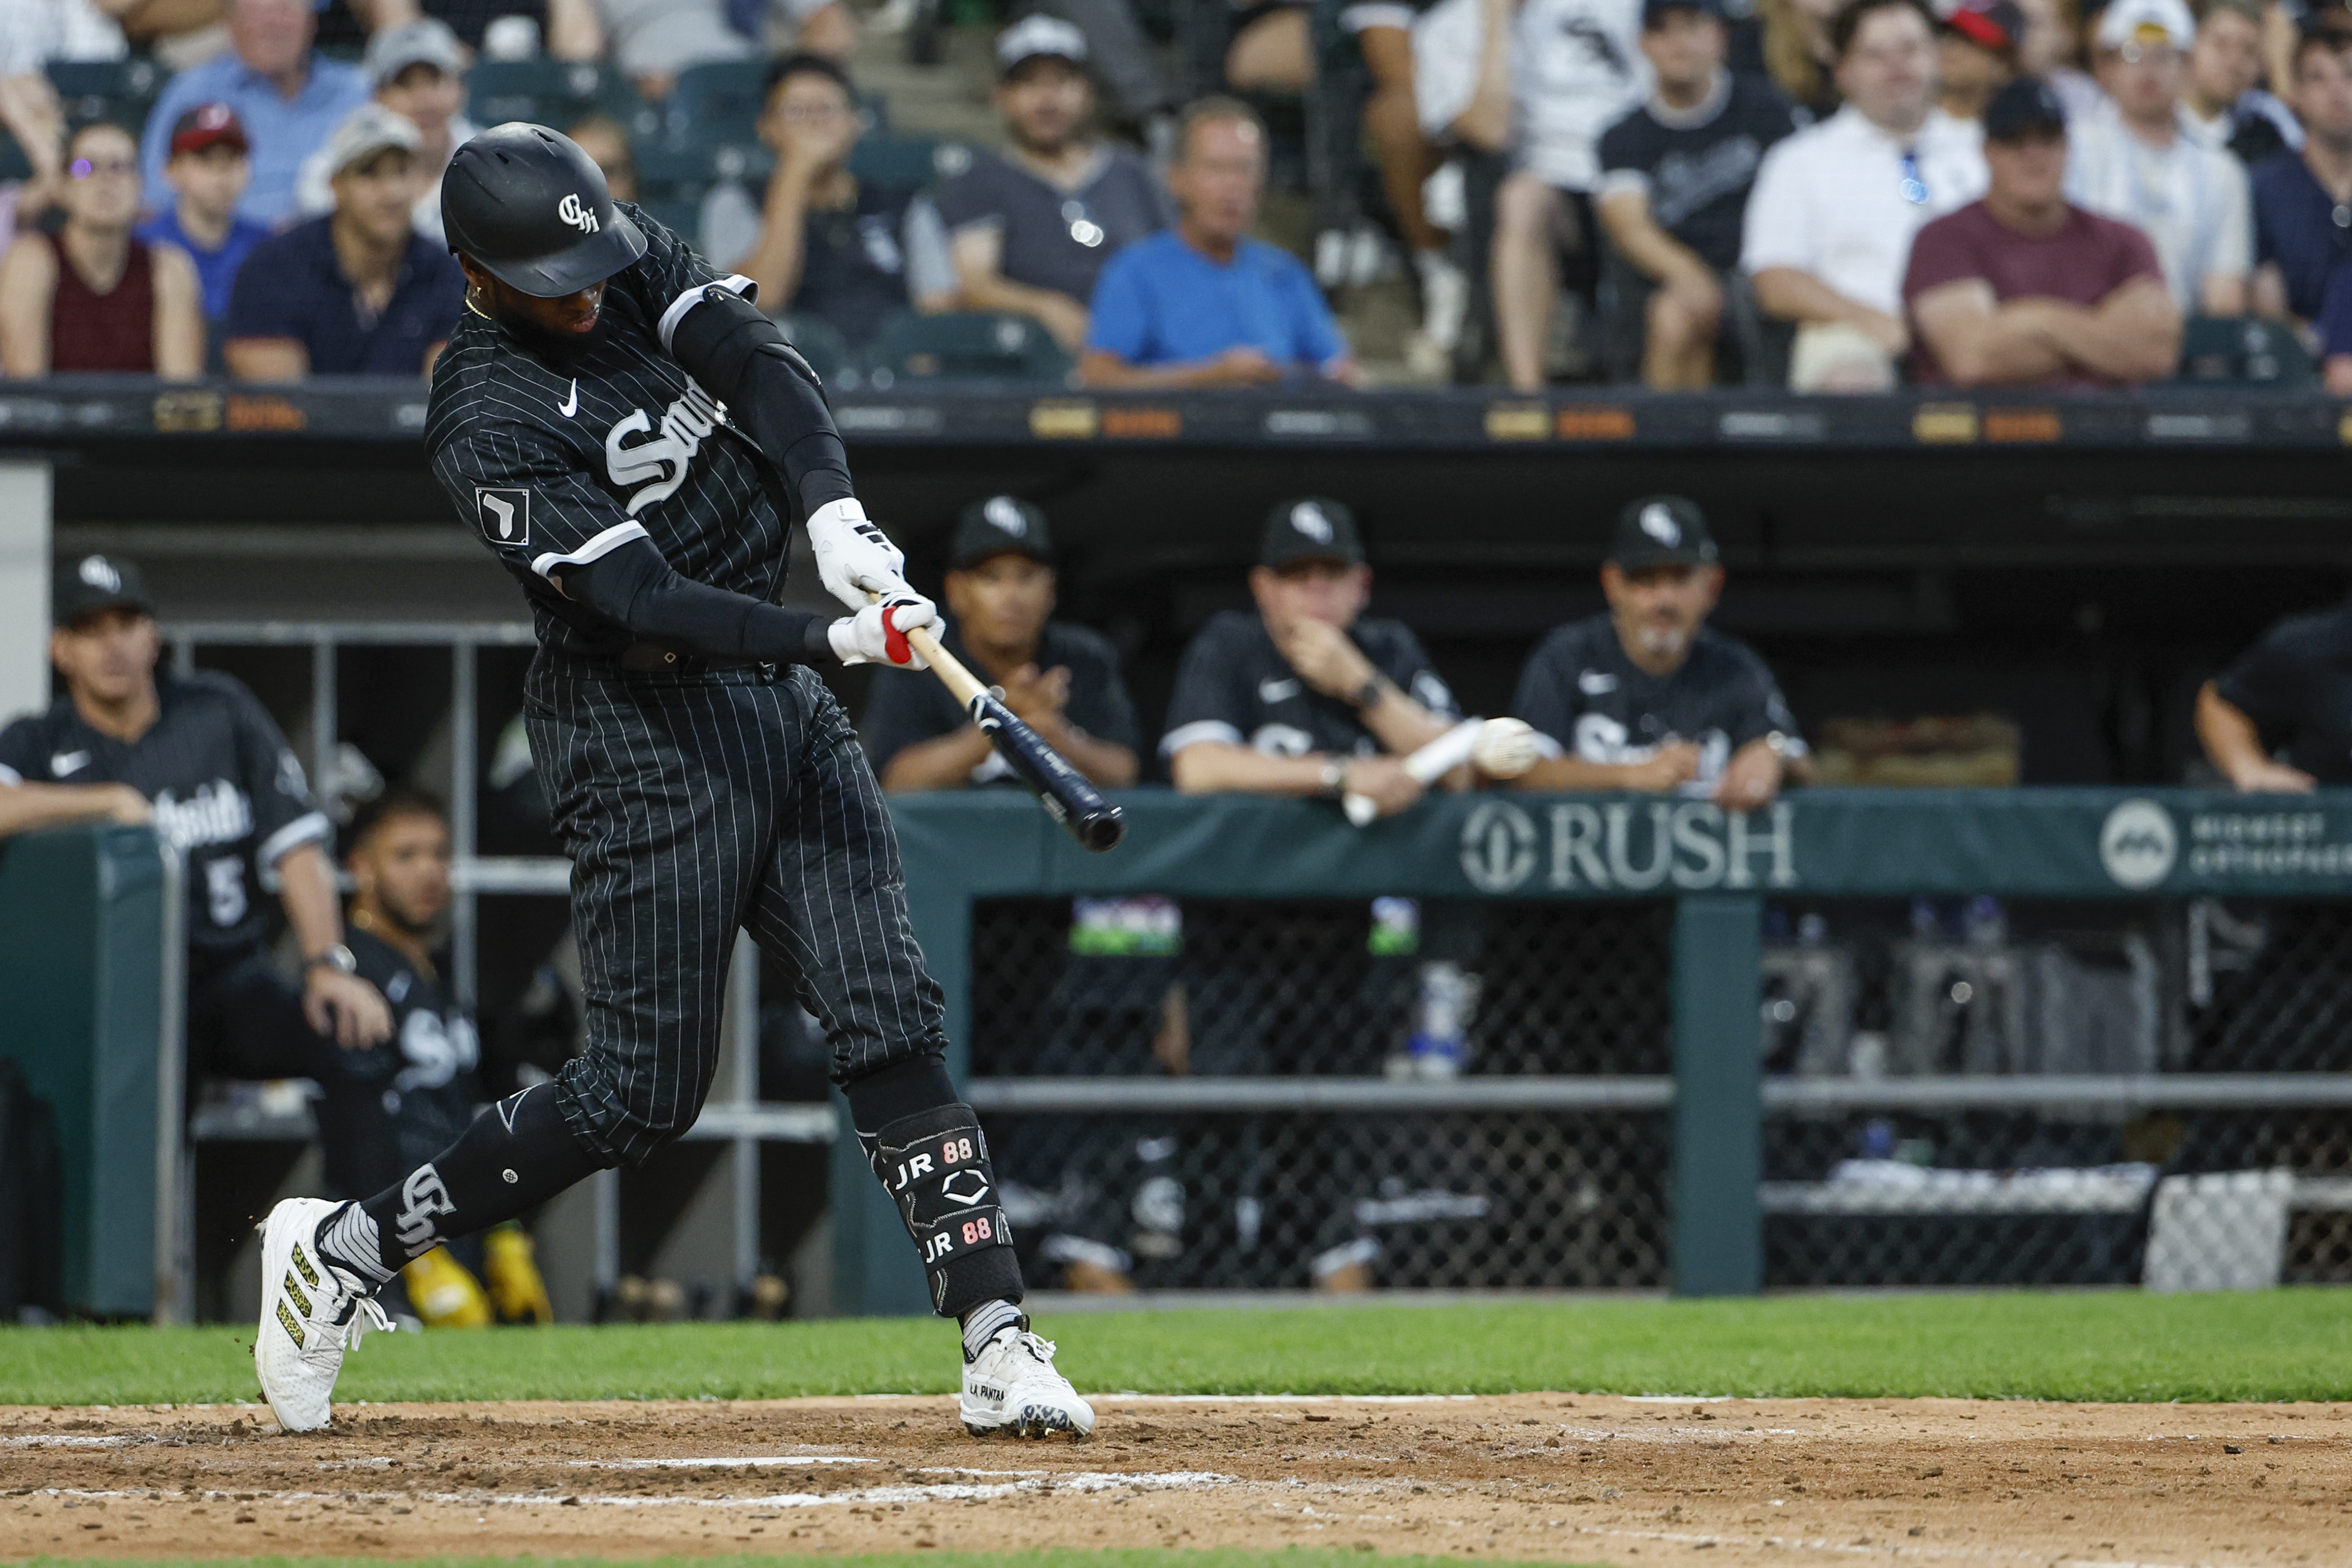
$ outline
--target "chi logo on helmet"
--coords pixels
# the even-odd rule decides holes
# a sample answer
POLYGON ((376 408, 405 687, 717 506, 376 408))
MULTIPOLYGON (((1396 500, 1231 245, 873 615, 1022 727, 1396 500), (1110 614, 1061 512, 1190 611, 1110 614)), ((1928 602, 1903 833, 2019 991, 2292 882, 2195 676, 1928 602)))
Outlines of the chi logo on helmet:
POLYGON ((558 205, 558 215, 562 220, 585 234, 597 232, 600 226, 598 218, 593 209, 577 193, 565 195, 558 205))

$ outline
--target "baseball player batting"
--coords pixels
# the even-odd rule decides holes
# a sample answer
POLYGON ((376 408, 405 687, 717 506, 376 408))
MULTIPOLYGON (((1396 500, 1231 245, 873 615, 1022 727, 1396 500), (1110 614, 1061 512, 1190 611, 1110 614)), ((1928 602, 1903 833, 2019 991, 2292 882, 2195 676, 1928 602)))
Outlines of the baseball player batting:
POLYGON ((540 775, 568 852, 587 1014, 585 1047, 555 1079, 501 1100, 436 1158, 358 1203, 287 1200, 264 1223, 257 1370, 269 1404, 288 1431, 325 1426, 341 1359, 367 1326, 383 1326, 372 1295, 413 1257, 534 1208, 596 1170, 645 1160, 695 1122, 713 1079, 730 950, 740 927, 796 973, 801 999, 824 1024, 859 1138, 921 1254, 936 1310, 963 1325, 962 1418, 972 1433, 1087 1434, 1095 1420, 1019 1310, 1024 1289, 982 1130, 943 1067, 942 995, 912 939, 894 831, 852 726, 812 666, 820 659, 923 667, 907 635, 938 627, 936 609, 905 584, 902 555, 864 516, 816 375, 753 303, 748 279, 719 276, 671 232, 610 195, 596 165, 569 139, 538 125, 506 123, 459 148, 442 184, 446 231, 469 283, 466 308, 433 374, 426 434, 434 468, 458 513, 523 585, 541 642, 526 683, 526 720, 540 775), (794 514, 803 516, 824 586, 852 612, 831 621, 776 605, 794 514))

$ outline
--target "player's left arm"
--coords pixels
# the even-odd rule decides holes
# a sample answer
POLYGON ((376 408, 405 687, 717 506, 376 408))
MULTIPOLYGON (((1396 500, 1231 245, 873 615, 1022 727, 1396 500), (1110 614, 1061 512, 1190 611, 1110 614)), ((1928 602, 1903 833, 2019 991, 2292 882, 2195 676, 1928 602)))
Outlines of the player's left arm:
POLYGON ((304 961, 304 1015, 313 1029, 346 1048, 368 1048, 391 1037, 392 1019, 384 998, 372 984, 326 962, 345 939, 339 900, 324 845, 331 831, 327 816, 313 805, 302 768, 269 715, 251 695, 239 690, 233 700, 232 720, 242 784, 251 805, 258 842, 255 864, 278 879, 278 898, 304 961))
POLYGON ((1769 805, 1785 783, 1806 784, 1811 778, 1811 758, 1791 713, 1769 671, 1751 651, 1740 649, 1748 668, 1733 699, 1738 708, 1727 731, 1736 746, 1714 790, 1714 802, 1727 810, 1752 811, 1769 805))

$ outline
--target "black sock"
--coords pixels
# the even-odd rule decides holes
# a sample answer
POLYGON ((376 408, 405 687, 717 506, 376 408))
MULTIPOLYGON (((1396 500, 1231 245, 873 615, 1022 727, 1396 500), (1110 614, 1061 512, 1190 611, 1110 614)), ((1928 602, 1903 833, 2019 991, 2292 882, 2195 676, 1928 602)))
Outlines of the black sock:
POLYGON ((536 1086, 503 1100, 478 1118, 446 1152, 373 1197, 343 1206, 320 1226, 317 1247, 331 1261, 367 1282, 383 1284, 409 1261, 450 1239, 472 1234, 530 1211, 602 1167, 569 1131, 558 1110, 555 1085, 536 1086))

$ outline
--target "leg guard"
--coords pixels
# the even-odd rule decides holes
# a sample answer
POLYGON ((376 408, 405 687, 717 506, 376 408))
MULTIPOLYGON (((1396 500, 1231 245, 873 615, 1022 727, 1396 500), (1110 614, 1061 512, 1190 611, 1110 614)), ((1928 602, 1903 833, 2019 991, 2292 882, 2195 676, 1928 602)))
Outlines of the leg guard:
POLYGON ((977 1116, 968 1105, 953 1103, 892 1121, 873 1136, 867 1149, 875 1173, 893 1198, 923 1258, 936 1312, 953 1319, 986 1300, 1021 1299, 1024 1288, 1010 1231, 999 1203, 994 1175, 977 1116))

